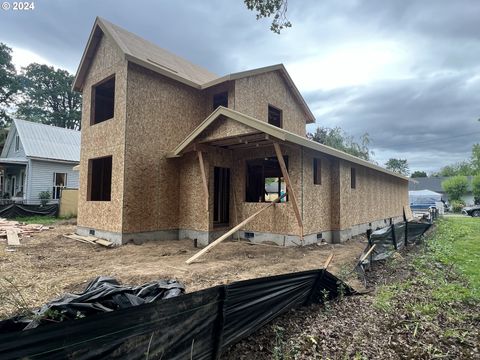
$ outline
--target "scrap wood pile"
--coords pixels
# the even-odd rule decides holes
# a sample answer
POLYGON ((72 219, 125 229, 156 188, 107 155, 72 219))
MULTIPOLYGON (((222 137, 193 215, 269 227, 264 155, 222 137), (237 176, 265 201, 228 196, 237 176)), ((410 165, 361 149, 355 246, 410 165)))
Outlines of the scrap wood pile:
POLYGON ((4 218, 0 218, 0 238, 6 238, 8 246, 16 246, 20 245, 19 237, 27 237, 31 236, 31 234, 39 232, 50 229, 50 227, 39 224, 26 224, 15 221, 8 220, 4 218))
POLYGON ((63 236, 80 242, 87 243, 93 245, 99 245, 107 247, 113 247, 114 243, 110 241, 103 239, 98 238, 94 236, 82 236, 77 234, 71 233, 63 235, 63 236))

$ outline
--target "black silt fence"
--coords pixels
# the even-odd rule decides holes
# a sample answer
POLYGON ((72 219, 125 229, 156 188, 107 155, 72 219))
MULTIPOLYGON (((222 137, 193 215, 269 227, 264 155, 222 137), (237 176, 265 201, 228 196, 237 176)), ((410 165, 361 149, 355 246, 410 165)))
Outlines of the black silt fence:
POLYGON ((326 293, 329 298, 336 298, 342 291, 345 296, 355 292, 326 270, 312 270, 237 282, 223 286, 218 286, 173 298, 68 322, 62 322, 25 331, 0 334, 0 359, 127 359, 218 359, 225 349, 252 333, 286 311, 303 305, 322 302, 326 293))
POLYGON ((394 252, 417 242, 420 237, 433 225, 429 223, 423 223, 403 221, 378 230, 371 233, 368 240, 369 241, 369 245, 365 252, 375 244, 375 247, 368 259, 364 260, 367 262, 382 260, 391 256, 394 252))
POLYGON ((30 205, 20 204, 12 203, 14 204, 2 205, 0 207, 0 217, 7 218, 25 217, 36 216, 58 216, 59 206, 58 204, 44 205, 46 206, 36 205, 30 205))

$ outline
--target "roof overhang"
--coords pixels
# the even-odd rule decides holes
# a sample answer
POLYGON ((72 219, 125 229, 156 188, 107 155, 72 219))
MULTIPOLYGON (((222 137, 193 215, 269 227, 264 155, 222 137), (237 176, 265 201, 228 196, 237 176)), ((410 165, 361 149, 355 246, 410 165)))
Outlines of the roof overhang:
POLYGON ((5 158, 0 158, 0 166, 3 165, 25 165, 29 162, 25 159, 21 159, 5 158))
POLYGON ((306 138, 269 124, 234 110, 220 106, 211 114, 189 135, 167 156, 170 158, 179 157, 193 145, 200 134, 219 118, 227 118, 236 121, 253 129, 252 133, 245 135, 235 141, 235 137, 215 140, 209 143, 216 146, 232 148, 244 147, 248 143, 254 146, 258 143, 268 144, 274 141, 280 141, 287 144, 300 146, 315 151, 359 165, 408 181, 408 178, 400 174, 390 171, 370 162, 306 138))

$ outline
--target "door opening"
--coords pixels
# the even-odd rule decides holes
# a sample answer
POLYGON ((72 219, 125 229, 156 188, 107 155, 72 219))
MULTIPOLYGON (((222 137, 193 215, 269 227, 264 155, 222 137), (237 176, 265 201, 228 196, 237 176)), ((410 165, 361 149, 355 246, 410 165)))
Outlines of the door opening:
POLYGON ((229 225, 229 205, 230 183, 230 168, 214 167, 214 213, 213 222, 214 226, 218 226, 229 225))

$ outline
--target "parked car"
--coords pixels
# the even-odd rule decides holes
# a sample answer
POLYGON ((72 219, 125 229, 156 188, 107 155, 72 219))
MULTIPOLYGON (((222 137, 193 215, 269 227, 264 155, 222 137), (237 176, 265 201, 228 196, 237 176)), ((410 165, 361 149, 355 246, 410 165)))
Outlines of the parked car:
POLYGON ((462 213, 465 215, 471 216, 474 217, 480 217, 480 205, 476 205, 474 206, 465 207, 462 209, 462 213))

